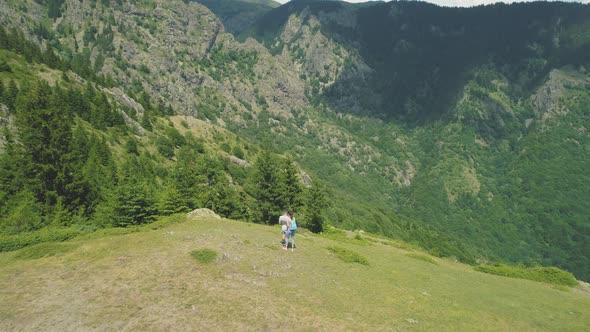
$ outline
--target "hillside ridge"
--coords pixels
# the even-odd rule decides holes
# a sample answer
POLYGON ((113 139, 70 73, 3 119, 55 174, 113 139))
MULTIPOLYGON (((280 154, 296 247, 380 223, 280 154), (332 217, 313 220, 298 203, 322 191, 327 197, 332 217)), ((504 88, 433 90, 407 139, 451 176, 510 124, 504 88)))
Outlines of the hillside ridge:
POLYGON ((4 291, 0 295, 0 328, 5 329, 155 329, 178 328, 191 330, 196 326, 207 329, 262 328, 276 329, 284 326, 282 319, 297 320, 296 329, 387 330, 429 329, 434 328, 497 331, 518 327, 523 330, 582 330, 589 324, 590 293, 580 285, 572 291, 536 282, 494 276, 473 271, 471 267, 449 260, 433 258, 412 249, 400 249, 384 244, 345 238, 339 235, 332 237, 317 236, 303 230, 296 236, 297 248, 294 252, 279 249, 279 228, 224 219, 201 218, 183 219, 154 226, 142 231, 124 235, 110 235, 66 242, 69 247, 60 246, 57 256, 41 258, 26 258, 25 252, 0 253, 0 283, 4 291), (358 253, 367 258, 369 265, 346 263, 325 248, 334 246, 358 253), (194 250, 207 248, 218 253, 217 259, 209 265, 200 264, 189 255, 194 250))

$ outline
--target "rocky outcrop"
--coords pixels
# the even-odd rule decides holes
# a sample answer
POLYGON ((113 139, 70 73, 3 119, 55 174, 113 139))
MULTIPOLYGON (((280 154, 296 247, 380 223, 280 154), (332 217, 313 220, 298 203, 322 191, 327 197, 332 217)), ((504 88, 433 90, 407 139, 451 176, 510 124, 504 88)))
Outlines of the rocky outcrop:
POLYGON ((566 114, 567 110, 560 101, 566 91, 572 88, 581 87, 590 83, 590 79, 586 76, 574 70, 573 69, 554 69, 550 72, 549 77, 545 83, 537 89, 536 93, 531 96, 530 100, 534 110, 539 120, 543 122, 556 116, 566 114))
POLYGON ((230 162, 231 162, 243 168, 249 167, 250 165, 248 161, 244 160, 234 156, 230 156, 229 158, 230 162))
MULTIPOLYGON (((8 113, 8 109, 4 104, 0 104, 0 129, 2 129, 10 127, 10 125, 11 121, 8 113)), ((7 141, 7 137, 3 134, 5 130, 1 130, 0 133, 0 152, 2 151, 7 141)))
POLYGON ((211 210, 206 208, 200 208, 192 211, 187 214, 187 218, 210 218, 221 219, 221 217, 211 210))

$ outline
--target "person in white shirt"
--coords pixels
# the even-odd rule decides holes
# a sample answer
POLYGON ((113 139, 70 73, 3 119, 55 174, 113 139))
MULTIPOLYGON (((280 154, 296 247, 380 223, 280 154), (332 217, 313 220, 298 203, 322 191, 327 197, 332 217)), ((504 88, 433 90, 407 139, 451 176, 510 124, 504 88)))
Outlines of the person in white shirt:
POLYGON ((288 232, 291 226, 291 219, 289 215, 287 210, 284 210, 282 215, 279 218, 279 224, 281 225, 282 241, 281 241, 284 250, 287 250, 287 238, 288 232))

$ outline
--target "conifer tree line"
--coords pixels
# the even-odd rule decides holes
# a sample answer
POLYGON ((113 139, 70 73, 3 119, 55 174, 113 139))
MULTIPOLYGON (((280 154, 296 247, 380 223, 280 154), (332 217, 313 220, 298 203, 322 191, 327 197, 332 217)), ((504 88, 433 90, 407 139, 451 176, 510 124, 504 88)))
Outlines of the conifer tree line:
POLYGON ((328 207, 329 203, 321 186, 314 181, 309 189, 303 188, 300 183, 294 161, 289 158, 278 161, 268 150, 263 150, 257 157, 252 174, 247 185, 247 189, 255 201, 254 207, 250 212, 252 218, 268 224, 276 223, 277 211, 288 209, 304 215, 305 226, 317 233, 322 232, 324 227, 324 209, 328 207))
POLYGON ((2 128, 6 143, 0 157, 0 232, 10 234, 30 231, 48 226, 91 225, 95 227, 123 227, 151 222, 156 216, 184 212, 201 207, 210 208, 222 216, 269 224, 274 224, 282 209, 288 208, 306 214, 314 231, 322 232, 323 214, 326 200, 318 186, 306 189, 301 185, 295 163, 290 159, 283 159, 265 150, 261 151, 243 180, 234 180, 227 161, 207 152, 200 141, 189 135, 184 136, 171 126, 156 141, 164 140, 171 143, 171 156, 159 147, 156 155, 139 148, 135 137, 126 126, 119 111, 107 101, 107 96, 90 85, 80 89, 51 86, 44 82, 21 82, 20 88, 13 80, 6 84, 0 83, 0 102, 14 119, 16 129, 2 128), (124 149, 122 155, 114 156, 115 149, 124 149), (119 138, 113 138, 114 133, 119 133, 119 138))
POLYGON ((306 213, 313 231, 322 232, 323 210, 326 202, 317 186, 307 191, 300 183, 297 169, 292 159, 283 159, 264 150, 260 152, 253 166, 242 180, 235 179, 227 162, 205 150, 202 143, 190 135, 181 135, 174 127, 168 127, 154 140, 158 152, 154 155, 140 148, 133 132, 125 125, 120 109, 108 101, 108 97, 91 84, 81 87, 51 86, 45 82, 11 80, 6 84, 0 80, 0 103, 7 112, 6 118, 13 118, 14 128, 5 125, 2 133, 6 142, 0 157, 0 233, 15 234, 52 226, 82 225, 96 227, 124 227, 152 222, 156 216, 184 212, 201 207, 210 208, 222 216, 272 224, 284 208, 306 213), (117 156, 112 152, 118 149, 124 150, 117 156))

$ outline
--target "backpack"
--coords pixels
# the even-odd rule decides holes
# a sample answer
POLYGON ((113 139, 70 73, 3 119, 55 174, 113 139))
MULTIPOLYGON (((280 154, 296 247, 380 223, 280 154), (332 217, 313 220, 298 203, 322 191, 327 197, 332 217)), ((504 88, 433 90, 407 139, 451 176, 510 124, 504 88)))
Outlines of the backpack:
POLYGON ((294 217, 291 221, 291 226, 290 230, 297 230, 297 226, 295 218, 294 217))

